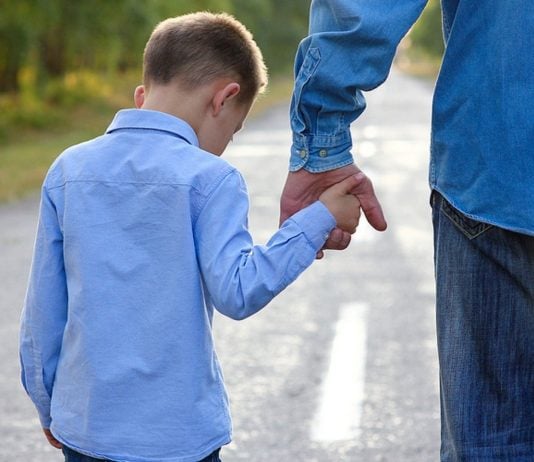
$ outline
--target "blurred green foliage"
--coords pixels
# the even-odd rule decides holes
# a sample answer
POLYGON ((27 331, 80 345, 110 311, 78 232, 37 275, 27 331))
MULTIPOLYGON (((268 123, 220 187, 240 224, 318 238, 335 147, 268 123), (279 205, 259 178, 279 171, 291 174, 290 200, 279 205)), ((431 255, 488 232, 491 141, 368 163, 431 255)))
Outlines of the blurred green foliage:
POLYGON ((109 83, 117 84, 118 76, 135 71, 141 77, 140 72, 144 45, 155 25, 164 18, 200 10, 225 11, 234 15, 252 31, 263 53, 271 74, 290 71, 298 42, 307 34, 309 0, 39 0, 0 0, 0 138, 6 138, 13 128, 45 126, 58 121, 53 115, 57 107, 68 110, 80 103, 97 104, 109 100, 112 90, 109 83))
POLYGON ((103 72, 116 72, 139 67, 144 46, 149 35, 156 24, 164 18, 199 10, 225 11, 234 15, 251 29, 264 53, 269 68, 274 72, 290 66, 298 42, 306 33, 309 0, 180 0, 0 0, 0 92, 20 91, 22 74, 29 69, 34 78, 33 84, 41 91, 50 79, 64 76, 69 72, 83 70, 103 72))
POLYGON ((444 46, 442 28, 440 0, 430 0, 427 5, 421 17, 414 26, 410 34, 411 43, 414 48, 426 54, 432 58, 440 58, 444 50, 444 46))
MULTIPOLYGON (((14 199, 39 186, 50 163, 65 146, 96 136, 106 127, 114 110, 131 105, 133 89, 140 83, 142 52, 149 35, 157 23, 165 18, 200 10, 225 11, 234 15, 252 31, 265 57, 271 76, 275 77, 269 91, 269 101, 287 100, 291 90, 290 74, 298 42, 306 36, 310 0, 0 0, 0 201, 14 199)), ((439 0, 430 0, 422 18, 413 29, 408 40, 414 53, 430 55, 438 61, 442 51, 439 0)), ((260 99, 254 107, 261 107, 266 100, 260 99)))
MULTIPOLYGON (((309 0, 19 0, 0 0, 0 140, 21 128, 50 126, 68 116, 69 110, 80 105, 102 104, 112 98, 121 75, 136 73, 139 81, 143 48, 152 30, 161 19, 199 10, 225 11, 234 15, 251 30, 262 50, 271 75, 282 73, 289 75, 297 45, 307 32, 309 0)), ((436 56, 442 52, 439 0, 430 0, 421 20, 416 24, 410 36, 413 47, 436 56)))

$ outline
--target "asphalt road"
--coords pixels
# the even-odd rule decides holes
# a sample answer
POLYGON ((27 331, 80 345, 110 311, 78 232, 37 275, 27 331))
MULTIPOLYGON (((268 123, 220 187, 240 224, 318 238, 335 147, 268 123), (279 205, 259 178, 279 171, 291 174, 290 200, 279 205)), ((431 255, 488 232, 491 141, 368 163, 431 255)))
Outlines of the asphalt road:
MULTIPOLYGON (((430 462, 439 460, 439 413, 437 357, 435 348, 432 243, 427 175, 432 84, 394 73, 385 85, 368 95, 368 109, 354 126, 357 162, 373 180, 390 225, 385 233, 374 232, 363 222, 354 237, 351 247, 346 252, 329 252, 324 260, 316 262, 301 278, 255 317, 239 322, 216 316, 215 334, 232 404, 234 424, 234 442, 222 451, 223 462, 360 461, 430 462)), ((30 261, 38 205, 35 197, 0 207, 0 339, 0 462, 15 460, 27 462, 56 462, 62 460, 58 451, 48 445, 42 435, 36 414, 20 386, 17 347, 18 325, 30 261)), ((287 108, 283 104, 248 122, 224 156, 245 174, 251 197, 250 225, 257 243, 265 242, 277 227, 279 195, 284 182, 290 141, 287 108)))

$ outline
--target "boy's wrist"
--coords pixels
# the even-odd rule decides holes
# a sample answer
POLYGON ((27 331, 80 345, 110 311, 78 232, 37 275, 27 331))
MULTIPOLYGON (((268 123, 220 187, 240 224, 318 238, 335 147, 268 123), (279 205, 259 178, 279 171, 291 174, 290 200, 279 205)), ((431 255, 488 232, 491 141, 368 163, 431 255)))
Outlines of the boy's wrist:
POLYGON ((336 220, 334 216, 322 201, 317 200, 308 206, 298 212, 288 219, 296 222, 314 248, 316 252, 322 248, 330 233, 336 226, 336 220))

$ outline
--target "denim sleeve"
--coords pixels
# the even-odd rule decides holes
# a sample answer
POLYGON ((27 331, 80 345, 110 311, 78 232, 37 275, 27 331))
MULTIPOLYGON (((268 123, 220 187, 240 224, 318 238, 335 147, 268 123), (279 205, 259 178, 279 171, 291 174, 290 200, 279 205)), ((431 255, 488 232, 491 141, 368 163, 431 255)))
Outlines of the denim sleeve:
POLYGON ((362 92, 372 90, 384 82, 388 74, 399 42, 419 16, 428 0, 313 0, 311 7, 309 36, 299 45, 295 62, 295 85, 291 103, 290 118, 293 135, 290 164, 290 170, 295 171, 304 168, 311 172, 323 172, 351 164, 353 160, 351 153, 352 143, 349 125, 365 110, 365 99, 362 92))
POLYGON ((248 198, 245 184, 239 172, 234 171, 227 175, 206 202, 195 224, 195 236, 198 259, 205 288, 208 297, 219 312, 234 319, 243 319, 254 314, 266 305, 280 292, 300 275, 314 261, 316 254, 323 246, 329 233, 335 226, 335 219, 324 205, 318 201, 302 210, 286 221, 265 245, 254 245, 247 226, 248 198))
POLYGON ((63 256, 63 237, 60 228, 55 207, 46 189, 43 187, 37 232, 28 288, 21 319, 20 342, 21 379, 24 387, 37 409, 41 424, 45 428, 50 428, 50 404, 55 373, 60 353, 63 334, 67 316, 67 292, 63 256))

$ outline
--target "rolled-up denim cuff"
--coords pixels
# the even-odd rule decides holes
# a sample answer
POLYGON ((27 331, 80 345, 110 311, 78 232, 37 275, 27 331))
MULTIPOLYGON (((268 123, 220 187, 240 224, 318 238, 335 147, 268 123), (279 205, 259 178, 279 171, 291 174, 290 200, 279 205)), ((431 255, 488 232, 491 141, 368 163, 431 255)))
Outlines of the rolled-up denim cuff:
POLYGON ((352 147, 352 142, 349 130, 339 135, 332 136, 322 135, 313 135, 307 136, 295 134, 293 137, 293 144, 291 148, 291 153, 289 171, 296 171, 303 168, 308 171, 314 173, 319 173, 339 168, 354 163, 353 157, 350 151, 352 147))

